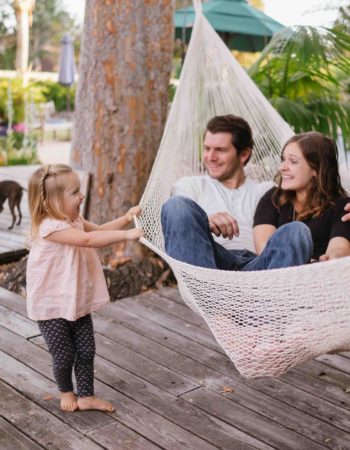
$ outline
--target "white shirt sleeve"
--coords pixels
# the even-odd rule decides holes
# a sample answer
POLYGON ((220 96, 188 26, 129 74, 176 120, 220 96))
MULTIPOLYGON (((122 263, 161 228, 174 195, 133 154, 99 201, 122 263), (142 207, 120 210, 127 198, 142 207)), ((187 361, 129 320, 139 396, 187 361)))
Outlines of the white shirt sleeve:
POLYGON ((194 177, 185 177, 180 179, 173 185, 172 190, 172 196, 176 195, 183 196, 187 197, 197 202, 198 200, 198 190, 194 177))

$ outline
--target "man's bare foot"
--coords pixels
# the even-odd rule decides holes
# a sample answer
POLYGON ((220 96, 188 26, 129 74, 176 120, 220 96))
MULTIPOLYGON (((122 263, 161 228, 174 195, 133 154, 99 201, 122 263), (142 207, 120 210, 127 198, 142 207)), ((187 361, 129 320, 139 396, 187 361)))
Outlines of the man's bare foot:
POLYGON ((60 395, 61 408, 63 411, 70 412, 76 411, 78 408, 77 400, 76 395, 72 392, 61 392, 60 395))
POLYGON ((106 401, 100 399, 94 396, 91 396, 87 397, 82 397, 78 398, 77 403, 79 410, 97 410, 109 412, 114 412, 115 410, 114 406, 110 403, 106 401))

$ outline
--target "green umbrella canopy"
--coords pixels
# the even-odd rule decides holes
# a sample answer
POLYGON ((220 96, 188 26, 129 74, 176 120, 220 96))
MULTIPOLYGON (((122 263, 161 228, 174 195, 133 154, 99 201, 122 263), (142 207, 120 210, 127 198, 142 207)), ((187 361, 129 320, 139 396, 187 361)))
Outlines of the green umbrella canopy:
MULTIPOLYGON (((246 0, 210 0, 202 4, 203 13, 212 26, 221 36, 229 48, 238 50, 251 52, 260 51, 264 48, 274 34, 285 27, 278 22, 269 17, 261 11, 248 4, 246 0)), ((185 38, 188 43, 190 36, 195 17, 195 12, 193 7, 188 7, 177 10, 174 15, 176 37, 181 39, 185 38)))

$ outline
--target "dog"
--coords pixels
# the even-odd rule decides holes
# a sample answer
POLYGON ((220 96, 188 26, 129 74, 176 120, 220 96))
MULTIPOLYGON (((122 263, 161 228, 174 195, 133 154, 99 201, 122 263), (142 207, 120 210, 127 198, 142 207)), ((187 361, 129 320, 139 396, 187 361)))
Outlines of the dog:
POLYGON ((8 203, 12 216, 12 224, 7 228, 10 230, 13 228, 16 221, 15 207, 17 207, 19 218, 16 225, 20 225, 22 217, 20 206, 21 201, 23 194, 24 188, 16 182, 11 180, 0 181, 0 214, 4 208, 3 206, 7 198, 8 199, 8 203))

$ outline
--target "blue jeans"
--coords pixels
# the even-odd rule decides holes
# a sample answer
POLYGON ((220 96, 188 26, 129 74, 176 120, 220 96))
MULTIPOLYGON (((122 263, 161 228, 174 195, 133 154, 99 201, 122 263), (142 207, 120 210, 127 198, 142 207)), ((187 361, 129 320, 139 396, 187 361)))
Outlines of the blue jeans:
POLYGON ((161 219, 165 243, 165 250, 168 255, 176 259, 196 266, 224 270, 240 270, 245 271, 264 270, 301 265, 309 262, 312 256, 313 244, 310 230, 304 223, 297 221, 286 224, 277 229, 269 239, 262 253, 258 255, 248 250, 228 250, 214 241, 210 228, 207 215, 203 209, 191 199, 180 196, 173 196, 162 206, 161 219))

